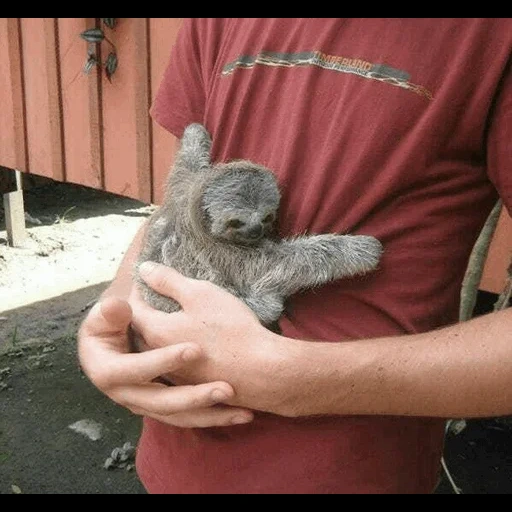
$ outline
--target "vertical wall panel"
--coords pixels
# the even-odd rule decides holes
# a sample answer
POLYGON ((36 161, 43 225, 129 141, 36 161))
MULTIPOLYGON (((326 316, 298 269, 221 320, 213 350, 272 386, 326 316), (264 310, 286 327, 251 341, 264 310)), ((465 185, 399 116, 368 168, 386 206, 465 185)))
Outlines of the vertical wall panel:
POLYGON ((152 162, 151 153, 151 141, 149 109, 150 101, 150 66, 149 43, 149 22, 148 18, 142 18, 135 21, 133 29, 134 55, 134 92, 136 100, 135 107, 136 147, 136 166, 138 186, 138 197, 147 202, 151 201, 152 162))
POLYGON ((508 264, 512 264, 512 219, 504 207, 503 209, 496 228, 495 235, 491 243, 480 285, 480 289, 493 293, 501 293, 504 289, 507 277, 508 264))
POLYGON ((60 81, 60 63, 58 49, 57 18, 43 18, 45 59, 47 75, 46 73, 48 104, 50 145, 49 152, 53 179, 60 181, 65 181, 63 128, 62 117, 62 101, 60 81))
POLYGON ((62 121, 60 107, 60 91, 58 73, 56 18, 21 18, 22 44, 22 55, 24 70, 24 80, 28 160, 31 172, 61 181, 65 180, 63 158, 62 121))
MULTIPOLYGON (((149 66, 147 24, 147 18, 120 18, 114 30, 105 29, 106 34, 115 46, 118 58, 118 66, 110 82, 102 74, 102 99, 105 181, 105 187, 112 192, 150 202, 150 158, 147 154, 150 150, 149 127, 149 98, 148 94, 149 66)), ((104 42, 102 48, 104 52, 103 59, 106 59, 110 46, 104 42)))
POLYGON ((18 18, 0 18, 0 146, 0 165, 22 171, 28 171, 27 154, 25 135, 24 103, 22 81, 22 67, 20 37, 20 27, 18 18))
POLYGON ((84 70, 89 44, 80 37, 80 33, 87 29, 95 27, 96 22, 94 18, 58 18, 60 72, 64 134, 64 150, 66 166, 66 181, 84 185, 99 189, 103 189, 103 171, 102 158, 99 74, 97 66, 93 67, 87 75, 84 70))
MULTIPOLYGON (((155 95, 169 58, 170 51, 178 33, 182 18, 150 18, 150 44, 151 66, 151 102, 155 95)), ((171 163, 171 158, 178 144, 177 139, 159 125, 152 121, 152 148, 153 160, 152 201, 158 205, 162 200, 165 180, 171 163)))

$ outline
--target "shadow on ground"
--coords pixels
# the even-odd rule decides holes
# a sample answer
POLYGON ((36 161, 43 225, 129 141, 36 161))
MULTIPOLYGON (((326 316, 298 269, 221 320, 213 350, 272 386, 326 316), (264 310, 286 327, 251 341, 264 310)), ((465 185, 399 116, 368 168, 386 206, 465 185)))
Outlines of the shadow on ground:
POLYGON ((96 285, 18 309, 1 313, 0 330, 0 494, 20 493, 29 494, 145 494, 133 469, 117 467, 107 470, 103 466, 113 449, 121 447, 128 442, 136 446, 141 420, 109 400, 96 390, 79 369, 76 352, 76 330, 86 311, 106 285, 96 285), (69 427, 84 419, 99 429, 94 432, 101 436, 97 441, 69 427))
MULTIPOLYGON (((0 313, 0 494, 20 493, 29 494, 146 494, 134 471, 119 467, 107 470, 103 466, 113 449, 122 447, 128 442, 135 446, 139 435, 140 420, 99 393, 82 374, 77 363, 76 346, 76 331, 86 312, 105 287, 103 283, 18 309, 0 313), (101 426, 101 439, 93 440, 69 427, 82 419, 101 426)), ((464 494, 512 494, 512 428, 510 422, 495 420, 470 420, 461 432, 447 436, 445 460, 455 483, 464 494)), ((454 494, 453 486, 445 476, 436 494, 454 494)))
MULTIPOLYGON (((26 214, 26 224, 31 225, 51 225, 63 219, 70 222, 79 218, 84 219, 92 217, 104 217, 110 214, 138 217, 146 217, 153 207, 141 201, 127 197, 80 185, 55 181, 48 179, 43 179, 42 185, 24 190, 24 210, 26 214)), ((5 212, 0 207, 0 230, 5 230, 5 212)))

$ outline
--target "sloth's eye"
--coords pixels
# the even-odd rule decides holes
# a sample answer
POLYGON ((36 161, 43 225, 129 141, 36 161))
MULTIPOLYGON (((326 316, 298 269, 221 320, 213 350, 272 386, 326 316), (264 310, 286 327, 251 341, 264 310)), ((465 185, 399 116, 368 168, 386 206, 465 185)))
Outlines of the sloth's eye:
POLYGON ((274 214, 270 213, 271 214, 266 215, 263 220, 263 223, 272 223, 274 220, 274 214))
POLYGON ((238 219, 229 219, 231 220, 227 221, 226 226, 229 228, 239 228, 243 226, 244 224, 245 223, 238 219))

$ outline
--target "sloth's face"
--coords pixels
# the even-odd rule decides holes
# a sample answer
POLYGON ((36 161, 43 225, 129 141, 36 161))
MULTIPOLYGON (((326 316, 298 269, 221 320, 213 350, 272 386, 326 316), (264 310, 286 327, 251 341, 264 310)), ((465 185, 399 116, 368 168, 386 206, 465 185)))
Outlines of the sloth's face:
POLYGON ((254 246, 258 244, 261 240, 274 232, 280 197, 275 179, 269 171, 239 168, 231 170, 214 179, 207 188, 203 196, 202 206, 207 222, 207 228, 215 238, 237 244, 254 246))
POLYGON ((273 232, 275 217, 275 213, 270 211, 266 211, 262 213, 258 211, 234 211, 227 215, 219 222, 215 222, 211 224, 211 231, 213 235, 220 239, 231 242, 244 245, 257 245, 260 240, 268 236, 273 232))

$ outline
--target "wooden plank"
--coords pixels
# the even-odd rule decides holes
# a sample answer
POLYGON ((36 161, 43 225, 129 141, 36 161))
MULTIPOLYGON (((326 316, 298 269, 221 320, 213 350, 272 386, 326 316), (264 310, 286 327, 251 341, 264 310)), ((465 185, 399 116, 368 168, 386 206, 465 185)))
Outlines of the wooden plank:
POLYGON ((21 32, 23 67, 23 82, 25 93, 26 123, 28 158, 31 173, 46 176, 59 181, 65 181, 63 149, 63 139, 61 109, 61 102, 57 48, 56 18, 21 18, 21 32))
MULTIPOLYGON (((150 57, 151 103, 154 98, 169 59, 169 55, 178 33, 182 18, 150 18, 150 57)), ((152 167, 152 190, 151 199, 153 203, 160 204, 163 198, 164 184, 175 152, 178 146, 178 140, 172 135, 153 121, 151 123, 152 167)))
POLYGON ((22 188, 22 179, 21 172, 17 170, 14 171, 15 179, 15 186, 16 190, 21 190, 22 188))
POLYGON ((100 74, 97 67, 93 67, 87 75, 84 71, 89 44, 80 37, 80 33, 85 30, 96 26, 96 18, 58 18, 60 75, 61 79, 62 109, 64 132, 64 151, 66 166, 66 181, 84 185, 99 189, 103 189, 103 165, 101 135, 101 117, 99 79, 100 74))
MULTIPOLYGON (((147 18, 119 18, 114 31, 105 27, 105 32, 114 45, 117 53, 118 66, 110 81, 102 73, 102 101, 105 180, 105 189, 110 192, 150 202, 149 171, 150 158, 143 153, 149 150, 149 137, 148 122, 145 117, 144 109, 148 109, 147 85, 139 83, 148 81, 147 18)), ((102 46, 105 58, 110 50, 109 46, 105 41, 102 46)))
POLYGON ((503 291, 507 278, 507 272, 508 266, 512 261, 512 219, 505 208, 503 208, 489 250, 479 289, 493 293, 499 294, 503 291))
POLYGON ((27 151, 27 143, 25 134, 24 95, 22 76, 22 60, 20 36, 20 18, 0 18, 0 103, 1 107, 0 112, 0 165, 11 169, 28 170, 27 151))
MULTIPOLYGON (((105 189, 105 173, 103 151, 103 126, 101 96, 101 75, 100 68, 96 67, 89 73, 88 88, 89 121, 90 137, 90 144, 92 171, 98 181, 98 185, 94 186, 96 188, 105 189)), ((87 28, 92 28, 98 19, 89 18, 85 20, 87 28)), ((101 52, 99 56, 101 59, 101 52)))
POLYGON ((47 82, 48 107, 50 136, 50 154, 52 170, 52 178, 58 181, 65 181, 63 126, 62 117, 62 98, 61 91, 57 33, 57 18, 43 18, 44 29, 45 55, 47 72, 46 76, 47 82))
POLYGON ((150 119, 149 115, 150 89, 149 62, 150 62, 148 34, 148 29, 149 25, 148 18, 135 18, 133 28, 134 50, 134 79, 135 111, 136 146, 136 166, 138 187, 138 199, 149 203, 151 200, 151 188, 152 166, 150 134, 150 119))
POLYGON ((14 171, 15 175, 16 191, 5 193, 3 197, 8 244, 13 247, 21 247, 26 237, 24 203, 22 187, 21 172, 16 170, 14 171))

